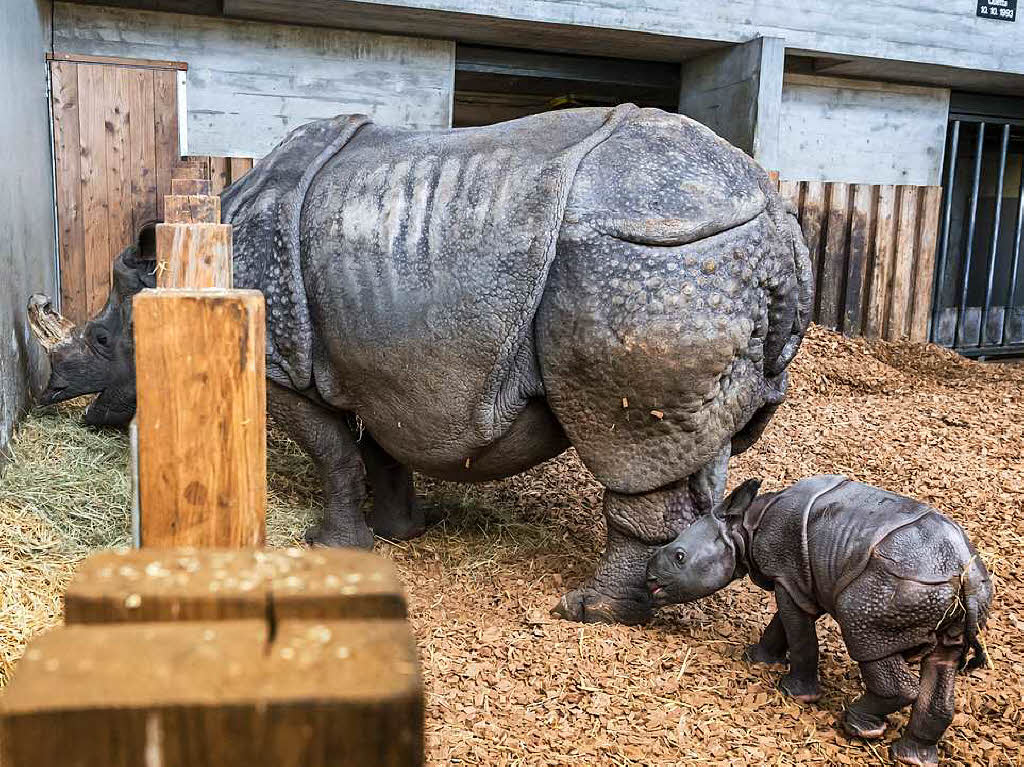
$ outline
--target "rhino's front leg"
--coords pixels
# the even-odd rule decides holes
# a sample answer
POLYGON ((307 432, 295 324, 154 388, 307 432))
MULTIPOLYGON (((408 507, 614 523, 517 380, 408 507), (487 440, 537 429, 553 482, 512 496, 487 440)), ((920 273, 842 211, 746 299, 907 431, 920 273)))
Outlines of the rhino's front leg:
POLYGON ((773 617, 763 632, 760 641, 746 647, 744 654, 747 660, 751 662, 768 664, 785 663, 787 658, 788 644, 784 625, 778 611, 773 617))
POLYGON ((295 392, 268 381, 268 409, 272 418, 312 459, 322 479, 324 491, 324 516, 321 523, 310 528, 306 534, 307 543, 334 546, 348 546, 371 548, 373 544, 373 535, 366 523, 361 507, 366 495, 366 478, 359 448, 342 416, 319 406, 295 392))
POLYGON ((658 547, 673 540, 680 530, 696 519, 695 499, 687 480, 670 487, 638 495, 624 495, 605 489, 604 494, 604 508, 607 525, 607 541, 605 551, 593 576, 581 587, 565 595, 552 612, 564 618, 577 621, 634 624, 645 622, 653 615, 653 605, 645 584, 647 563, 658 547))
POLYGON ((801 702, 814 702, 820 699, 821 695, 818 672, 819 651, 815 625, 816 618, 803 611, 793 600, 784 588, 776 586, 775 593, 779 616, 784 629, 789 650, 790 670, 783 678, 780 685, 784 692, 801 702))

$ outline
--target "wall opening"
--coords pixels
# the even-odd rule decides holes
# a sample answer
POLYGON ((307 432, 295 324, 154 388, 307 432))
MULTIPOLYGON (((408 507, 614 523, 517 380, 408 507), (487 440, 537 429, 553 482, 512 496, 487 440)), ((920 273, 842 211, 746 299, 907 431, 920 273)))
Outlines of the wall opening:
POLYGON ((589 106, 609 107, 626 102, 677 112, 679 94, 680 66, 674 63, 572 55, 459 44, 456 50, 456 64, 453 127, 467 127, 485 125, 558 109, 589 106))

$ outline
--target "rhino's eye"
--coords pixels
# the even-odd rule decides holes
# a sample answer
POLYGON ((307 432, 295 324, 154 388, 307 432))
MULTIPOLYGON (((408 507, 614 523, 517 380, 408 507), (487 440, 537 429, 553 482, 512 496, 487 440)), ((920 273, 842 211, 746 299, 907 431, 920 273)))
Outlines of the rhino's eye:
POLYGON ((685 552, 682 548, 675 551, 675 559, 677 563, 682 564, 685 560, 685 552))
POLYGON ((108 336, 104 333, 97 333, 95 337, 96 342, 101 346, 106 346, 108 342, 108 336))

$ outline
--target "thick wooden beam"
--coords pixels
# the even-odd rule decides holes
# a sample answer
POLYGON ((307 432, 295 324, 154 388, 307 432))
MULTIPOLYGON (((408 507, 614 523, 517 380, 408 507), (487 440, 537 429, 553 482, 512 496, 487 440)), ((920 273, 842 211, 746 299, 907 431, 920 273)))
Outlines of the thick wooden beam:
POLYGON ((211 183, 209 179, 205 178, 200 179, 192 178, 172 178, 170 185, 170 193, 178 195, 207 195, 211 194, 211 183))
POLYGON ((0 761, 7 767, 141 767, 148 765, 204 767, 415 767, 423 764, 423 698, 414 644, 404 621, 285 621, 243 620, 237 621, 69 626, 52 631, 33 641, 0 703, 0 761))
POLYGON ((173 223, 188 224, 204 223, 211 224, 220 224, 221 215, 220 208, 220 197, 215 195, 166 195, 165 200, 165 212, 164 223, 169 224, 173 223))
POLYGON ((234 547, 263 545, 266 492, 264 299, 259 291, 197 290, 144 290, 134 298, 133 313, 137 383, 138 470, 141 544, 147 546, 189 545, 234 547))
MULTIPOLYGON (((163 223, 156 226, 156 238, 158 265, 157 286, 161 288, 232 288, 232 229, 229 224, 209 223, 194 224, 178 223, 163 223)), ((165 198, 165 210, 170 206, 178 195, 170 195, 165 198)), ((180 208, 172 214, 177 216, 184 215, 180 208)), ((219 200, 216 211, 219 217, 219 200)), ((211 211, 207 210, 204 215, 210 215, 211 211)))
POLYGON ((67 625, 120 622, 146 622, 248 619, 309 619, 330 620, 375 619, 403 620, 406 616, 405 598, 394 567, 388 560, 356 549, 305 549, 243 550, 177 548, 145 550, 109 550, 92 555, 79 566, 65 594, 64 614, 67 625))

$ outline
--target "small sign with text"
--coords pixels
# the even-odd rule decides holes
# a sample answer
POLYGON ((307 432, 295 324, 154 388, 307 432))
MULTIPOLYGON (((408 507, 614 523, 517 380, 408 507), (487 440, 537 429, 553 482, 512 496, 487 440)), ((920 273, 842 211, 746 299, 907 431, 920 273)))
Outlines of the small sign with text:
POLYGON ((1012 22, 1016 21, 1017 0, 978 0, 977 11, 977 17, 1012 22))

